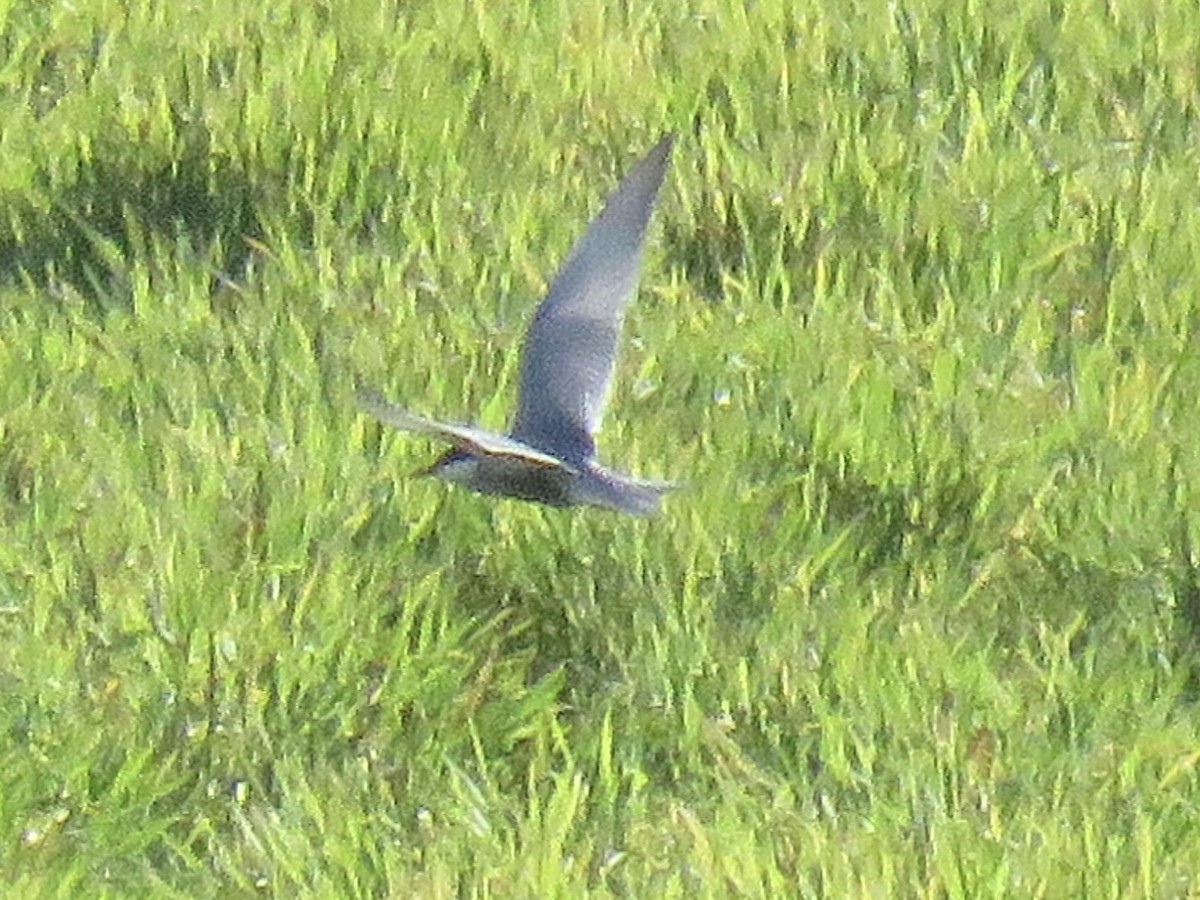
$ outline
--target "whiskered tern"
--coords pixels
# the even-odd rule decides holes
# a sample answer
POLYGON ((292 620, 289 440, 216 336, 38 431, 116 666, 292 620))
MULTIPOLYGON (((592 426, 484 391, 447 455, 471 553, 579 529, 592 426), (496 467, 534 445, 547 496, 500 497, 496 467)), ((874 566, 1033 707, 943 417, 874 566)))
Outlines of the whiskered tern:
POLYGON ((389 426, 449 441, 453 447, 424 472, 481 493, 512 497, 558 507, 590 505, 638 515, 654 515, 670 483, 639 480, 606 469, 596 461, 595 438, 607 400, 625 308, 636 291, 645 233, 670 157, 674 137, 668 133, 628 173, 571 252, 537 310, 524 338, 517 408, 509 434, 499 435, 465 425, 444 424, 401 410, 373 392, 360 390, 358 397, 363 410, 389 426))

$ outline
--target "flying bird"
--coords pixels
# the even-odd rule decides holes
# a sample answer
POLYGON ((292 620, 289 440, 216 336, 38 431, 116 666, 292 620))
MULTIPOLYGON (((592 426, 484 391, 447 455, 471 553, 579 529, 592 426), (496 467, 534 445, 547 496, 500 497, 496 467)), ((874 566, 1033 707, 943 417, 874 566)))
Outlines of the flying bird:
POLYGON ((596 461, 595 436, 601 421, 613 373, 624 310, 636 290, 647 225, 670 158, 674 135, 667 134, 632 168, 572 250, 536 312, 523 340, 517 409, 507 436, 464 425, 444 424, 404 411, 372 391, 360 390, 357 397, 364 411, 392 427, 448 441, 453 447, 423 472, 481 493, 517 498, 556 507, 589 505, 642 516, 655 514, 670 483, 636 479, 607 469, 596 461))

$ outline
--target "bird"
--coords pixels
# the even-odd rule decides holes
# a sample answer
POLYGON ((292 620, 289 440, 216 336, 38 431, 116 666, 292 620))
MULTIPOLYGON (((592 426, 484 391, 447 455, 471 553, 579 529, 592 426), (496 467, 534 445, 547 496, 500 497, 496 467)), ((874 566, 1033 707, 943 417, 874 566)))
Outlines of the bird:
POLYGON ((552 507, 592 506, 643 517, 659 513, 662 496, 674 486, 671 482, 643 480, 609 470, 597 461, 595 439, 608 399, 625 309, 637 288, 645 235, 670 159, 675 136, 668 132, 632 167, 567 256, 526 330, 522 347, 516 411, 507 434, 498 434, 467 425, 441 423, 404 410, 370 389, 360 388, 357 395, 362 410, 388 426, 450 442, 451 448, 418 475, 432 475, 482 494, 521 499, 552 507))

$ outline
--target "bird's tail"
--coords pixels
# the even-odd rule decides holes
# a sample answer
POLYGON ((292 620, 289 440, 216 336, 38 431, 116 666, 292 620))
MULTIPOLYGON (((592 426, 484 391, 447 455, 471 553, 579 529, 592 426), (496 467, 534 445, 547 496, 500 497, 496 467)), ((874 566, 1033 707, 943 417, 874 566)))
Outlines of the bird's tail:
POLYGON ((599 468, 595 468, 588 472, 577 484, 579 502, 640 516, 652 516, 659 512, 663 495, 676 487, 669 482, 638 480, 599 468))

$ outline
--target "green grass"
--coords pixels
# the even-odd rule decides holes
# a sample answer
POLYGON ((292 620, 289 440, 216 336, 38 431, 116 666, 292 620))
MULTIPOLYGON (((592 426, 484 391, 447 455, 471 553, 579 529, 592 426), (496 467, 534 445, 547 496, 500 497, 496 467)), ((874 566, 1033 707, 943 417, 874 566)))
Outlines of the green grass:
POLYGON ((1200 890, 1200 423, 1199 13, 1187 4, 1014 4, 1005 12, 938 0, 872 5, 702 3, 653 11, 620 4, 337 3, 13 3, 0 6, 0 867, 5 896, 1185 897, 1200 890), (420 413, 502 427, 512 403, 521 332, 550 274, 619 176, 665 129, 679 132, 601 446, 603 459, 624 470, 685 482, 654 522, 500 502, 404 476, 438 451, 356 413, 352 388, 359 378, 420 413))

